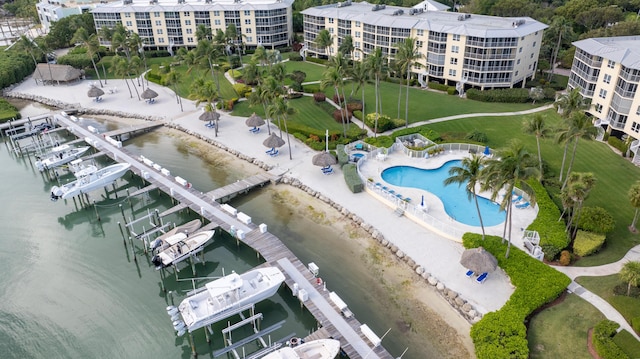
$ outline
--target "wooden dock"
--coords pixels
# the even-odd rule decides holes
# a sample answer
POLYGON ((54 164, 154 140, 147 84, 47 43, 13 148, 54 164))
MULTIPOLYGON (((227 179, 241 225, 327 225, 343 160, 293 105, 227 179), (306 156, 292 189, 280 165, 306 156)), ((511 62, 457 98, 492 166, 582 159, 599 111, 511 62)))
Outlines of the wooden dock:
POLYGON ((256 187, 263 187, 266 183, 278 181, 282 174, 277 174, 280 172, 272 171, 269 172, 258 174, 214 190, 207 193, 208 196, 219 203, 224 203, 240 194, 247 193, 252 189, 256 187))
POLYGON ((141 134, 149 132, 157 128, 164 126, 164 124, 160 122, 149 122, 144 124, 126 127, 115 130, 102 133, 101 135, 105 137, 111 137, 119 141, 123 141, 131 138, 141 134))
MULTIPOLYGON (((213 228, 218 227, 234 236, 257 252, 264 258, 268 265, 278 266, 286 276, 286 283, 293 291, 295 287, 305 290, 309 298, 302 303, 313 314, 317 321, 327 332, 329 336, 340 341, 342 348, 351 359, 366 358, 373 359, 378 358, 389 359, 393 358, 382 345, 374 346, 360 330, 361 323, 353 316, 346 319, 337 307, 329 300, 329 292, 319 285, 315 276, 277 237, 267 231, 266 227, 253 224, 249 216, 229 212, 229 205, 225 208, 212 199, 212 192, 206 193, 199 192, 185 182, 181 184, 174 178, 146 165, 122 148, 117 148, 105 140, 102 135, 97 135, 78 125, 63 115, 56 115, 56 119, 62 124, 73 128, 76 135, 89 138, 94 146, 97 146, 114 160, 131 164, 130 170, 178 201, 180 204, 169 210, 189 208, 211 222, 209 226, 213 228)), ((274 174, 269 174, 259 181, 257 175, 254 183, 265 183, 273 179, 274 174)), ((233 193, 230 188, 226 193, 233 193)), ((241 191, 237 190, 236 195, 241 191)))

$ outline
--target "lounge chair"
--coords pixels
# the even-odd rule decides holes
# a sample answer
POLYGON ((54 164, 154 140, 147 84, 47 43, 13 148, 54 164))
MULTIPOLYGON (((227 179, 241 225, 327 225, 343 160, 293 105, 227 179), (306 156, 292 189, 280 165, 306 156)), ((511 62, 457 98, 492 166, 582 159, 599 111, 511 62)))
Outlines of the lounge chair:
POLYGON ((334 172, 333 168, 330 167, 329 169, 325 170, 323 168, 323 174, 327 175, 332 173, 334 172))
POLYGON ((270 154, 276 151, 275 148, 272 148, 266 151, 265 152, 265 153, 270 154))
POLYGON ((476 282, 479 284, 482 284, 487 278, 489 273, 485 272, 481 274, 476 278, 476 282))
POLYGON ((259 133, 260 129, 261 128, 255 127, 251 129, 248 130, 251 132, 255 134, 255 133, 259 133))
POLYGON ((519 209, 525 209, 525 208, 529 207, 530 203, 528 202, 523 202, 525 203, 516 204, 515 207, 519 209))
POLYGON ((357 143, 359 144, 355 144, 354 147, 357 150, 363 150, 363 144, 361 143, 357 143))
POLYGON ((276 149, 276 150, 268 154, 272 157, 274 157, 278 156, 279 152, 280 151, 276 149))
POLYGON ((465 275, 470 278, 474 275, 474 271, 470 270, 468 270, 465 275))
POLYGON ((522 200, 522 196, 521 195, 517 196, 514 195, 512 198, 512 203, 516 203, 521 201, 522 200))

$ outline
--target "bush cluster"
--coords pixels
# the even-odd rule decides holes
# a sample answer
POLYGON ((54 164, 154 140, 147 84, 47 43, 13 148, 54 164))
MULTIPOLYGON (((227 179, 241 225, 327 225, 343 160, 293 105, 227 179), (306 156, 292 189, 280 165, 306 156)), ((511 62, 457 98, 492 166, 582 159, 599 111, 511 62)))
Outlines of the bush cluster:
POLYGON ((353 116, 357 118, 358 120, 362 121, 363 117, 361 116, 363 116, 362 111, 358 110, 354 110, 353 112, 353 116))
POLYGON ((594 347, 598 355, 603 359, 629 359, 629 356, 624 353, 614 342, 612 338, 616 334, 619 324, 613 321, 607 320, 603 320, 594 327, 592 335, 592 339, 594 347))
POLYGON ((73 67, 78 69, 93 68, 91 60, 85 53, 80 54, 68 54, 57 58, 57 63, 63 65, 69 65, 73 67))
POLYGON ((567 250, 563 250, 561 253, 559 261, 559 265, 564 266, 568 266, 571 262, 571 252, 570 252, 567 250))
POLYGON ((626 143, 618 138, 613 136, 609 136, 608 140, 607 138, 607 143, 613 147, 619 150, 624 155, 625 155, 628 149, 628 147, 626 143))
POLYGON ((471 327, 471 336, 475 346, 476 355, 478 359, 493 359, 500 358, 523 359, 528 358, 529 352, 526 334, 525 319, 535 310, 541 306, 557 298, 565 289, 571 281, 567 276, 537 260, 512 245, 509 258, 505 258, 506 245, 501 243, 502 239, 496 236, 486 236, 485 241, 480 234, 467 233, 463 235, 464 248, 473 248, 482 246, 496 257, 499 266, 509 275, 511 282, 516 288, 511 297, 499 311, 489 313, 471 327))
POLYGON ((586 231, 604 234, 608 233, 614 230, 615 226, 615 220, 611 214, 601 207, 584 207, 581 211, 578 226, 577 227, 586 231))
POLYGON ((317 58, 309 56, 307 56, 306 59, 307 62, 310 62, 325 65, 328 61, 329 60, 317 58))
POLYGON ((16 119, 20 119, 21 115, 17 108, 7 101, 6 99, 0 98, 0 123, 6 122, 10 120, 16 119))
POLYGON ((360 112, 363 108, 363 107, 362 103, 358 101, 359 102, 348 102, 346 106, 348 111, 352 112, 356 110, 360 110, 360 112))
POLYGON ((538 232, 540 236, 540 244, 545 254, 545 259, 552 260, 568 245, 568 240, 563 222, 557 222, 560 217, 560 212, 558 208, 549 196, 544 187, 538 180, 533 179, 527 182, 535 192, 536 202, 539 208, 538 214, 536 218, 527 228, 529 230, 534 230, 538 232))
POLYGON ((425 125, 417 127, 400 129, 396 131, 392 134, 394 142, 396 137, 417 133, 430 140, 434 142, 440 142, 441 136, 439 133, 429 128, 425 125))
POLYGON ((334 94, 334 95, 332 99, 335 104, 344 104, 344 96, 340 95, 340 96, 334 94))
POLYGON ((357 172, 357 169, 355 164, 350 163, 345 165, 342 167, 344 178, 348 188, 354 193, 358 193, 364 191, 364 184, 357 172))
POLYGON ((345 123, 349 123, 352 115, 352 113, 341 108, 342 109, 335 109, 332 115, 335 121, 339 123, 343 123, 343 115, 345 123))
POLYGON ((338 165, 341 167, 348 163, 349 159, 349 157, 345 150, 345 146, 344 144, 340 144, 336 146, 336 150, 338 162, 338 165))
POLYGON ((446 92, 450 86, 434 81, 428 83, 428 87, 431 89, 442 91, 444 91, 446 92))
POLYGON ((326 96, 325 93, 321 92, 314 92, 313 95, 314 101, 317 102, 323 102, 326 100, 326 96))
POLYGON ((378 116, 377 123, 377 133, 386 132, 384 131, 390 130, 394 128, 394 124, 390 117, 385 115, 379 115, 375 113, 370 113, 366 115, 365 121, 365 125, 369 127, 370 129, 375 130, 376 128, 375 126, 376 116, 378 116))
POLYGON ((467 98, 470 99, 485 102, 516 103, 524 103, 530 101, 529 90, 521 88, 513 88, 511 89, 495 89, 482 91, 477 89, 469 89, 466 93, 467 98))
POLYGON ((465 136, 465 139, 470 140, 475 142, 484 143, 488 142, 488 139, 487 134, 476 129, 475 129, 469 133, 465 136))
POLYGON ((233 84, 233 88, 238 96, 242 98, 243 97, 247 97, 251 94, 252 90, 251 86, 241 83, 235 83, 237 84, 233 84))
POLYGON ((298 53, 293 53, 289 55, 289 60, 292 61, 303 61, 303 57, 298 53))
POLYGON ((390 148, 393 144, 395 139, 390 136, 383 135, 383 136, 372 137, 368 137, 364 139, 364 142, 373 146, 380 148, 390 148))
POLYGON ((601 248, 605 241, 606 236, 602 234, 595 233, 578 230, 573 244, 573 250, 576 255, 583 256, 587 256, 592 254, 596 252, 601 248))

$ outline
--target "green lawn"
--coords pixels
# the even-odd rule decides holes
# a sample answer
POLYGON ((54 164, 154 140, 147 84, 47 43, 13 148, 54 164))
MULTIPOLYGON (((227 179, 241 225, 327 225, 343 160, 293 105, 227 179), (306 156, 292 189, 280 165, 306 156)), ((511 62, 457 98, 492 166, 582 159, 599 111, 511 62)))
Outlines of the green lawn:
POLYGON ((545 310, 533 317, 530 321, 527 337, 529 344, 530 358, 565 358, 569 357, 577 359, 591 359, 587 346, 587 330, 606 318, 596 308, 576 295, 568 294, 563 302, 545 310))
POLYGON ((296 70, 301 71, 306 73, 306 77, 304 82, 322 81, 323 73, 326 68, 322 65, 314 63, 309 62, 295 61, 288 61, 284 63, 288 74, 296 70))
POLYGON ((607 301, 622 314, 630 324, 632 318, 640 317, 640 299, 631 297, 617 295, 613 292, 615 287, 622 284, 626 286, 623 281, 620 280, 618 274, 599 277, 579 277, 575 281, 607 301))
MULTIPOLYGON (((614 262, 618 260, 632 247, 640 243, 640 235, 630 233, 626 227, 631 223, 634 211, 629 202, 627 195, 629 188, 640 176, 640 169, 612 151, 606 144, 600 142, 580 140, 574 166, 574 171, 585 172, 594 172, 598 182, 585 203, 586 206, 599 206, 605 208, 616 220, 616 226, 614 231, 608 235, 605 247, 598 253, 581 259, 576 263, 580 266, 591 266, 614 262)), ((527 117, 519 116, 511 117, 484 117, 464 119, 431 124, 428 127, 441 133, 452 132, 467 133, 477 129, 487 134, 488 138, 488 145, 494 148, 503 147, 512 138, 517 138, 522 140, 528 150, 533 153, 537 152, 535 138, 522 132, 522 122, 527 117)), ((553 138, 541 140, 541 145, 543 160, 549 164, 551 172, 557 176, 562 161, 563 147, 554 143, 553 138)), ((549 125, 559 124, 560 120, 559 116, 551 109, 542 113, 546 116, 549 125)))
POLYGON ((613 341, 631 358, 638 358, 640 351, 640 342, 627 331, 623 330, 614 335, 613 341))

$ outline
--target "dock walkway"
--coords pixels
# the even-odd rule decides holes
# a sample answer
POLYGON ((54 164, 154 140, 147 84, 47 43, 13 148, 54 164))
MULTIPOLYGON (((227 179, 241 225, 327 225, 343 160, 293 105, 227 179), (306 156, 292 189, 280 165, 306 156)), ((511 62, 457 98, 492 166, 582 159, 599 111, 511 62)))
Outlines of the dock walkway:
POLYGON ((361 325, 355 317, 345 318, 330 304, 328 291, 319 291, 315 288, 316 278, 305 266, 277 237, 249 221, 242 221, 223 209, 220 204, 212 200, 211 194, 200 192, 189 186, 184 186, 174 181, 174 177, 165 175, 146 165, 122 148, 118 148, 105 140, 104 134, 97 135, 82 127, 63 115, 55 114, 56 119, 59 123, 72 128, 75 134, 89 139, 92 145, 98 148, 116 161, 130 162, 132 172, 140 176, 211 222, 210 226, 219 227, 229 233, 236 234, 237 238, 255 250, 271 265, 278 265, 287 277, 286 283, 292 289, 295 282, 309 294, 309 299, 303 303, 333 338, 340 340, 342 348, 350 358, 390 359, 394 358, 381 345, 371 346, 364 335, 359 329, 361 325))

